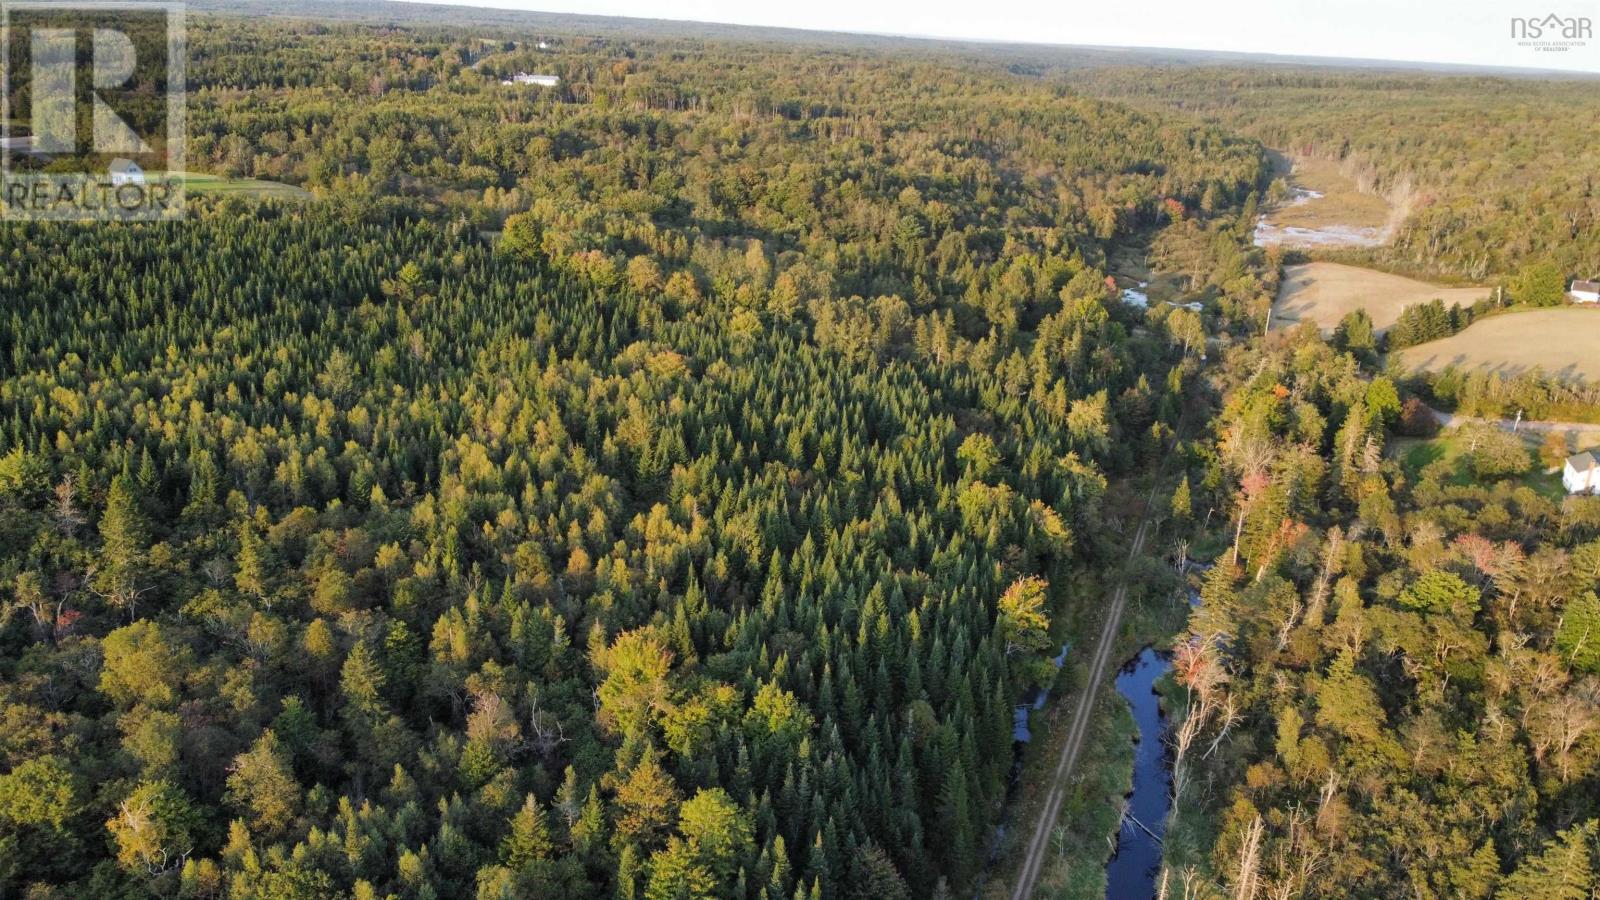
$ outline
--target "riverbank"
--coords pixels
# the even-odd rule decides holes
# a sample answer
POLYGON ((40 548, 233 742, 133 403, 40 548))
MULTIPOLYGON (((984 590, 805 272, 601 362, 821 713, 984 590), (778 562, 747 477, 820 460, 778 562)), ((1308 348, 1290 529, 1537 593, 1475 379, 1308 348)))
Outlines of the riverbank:
MULTIPOLYGON (((1126 701, 1115 690, 1102 690, 1095 698, 1075 773, 1067 786, 1043 866, 1032 895, 1040 900, 1100 900, 1107 896, 1107 864, 1114 853, 1125 799, 1133 788, 1137 725, 1126 701)), ((1031 741, 1025 746, 1006 830, 997 844, 990 876, 980 896, 986 899, 1007 897, 1026 854, 1027 833, 1041 813, 1071 722, 1072 712, 1081 700, 1088 661, 1088 652, 1104 623, 1104 606, 1080 602, 1085 612, 1065 624, 1059 636, 1074 643, 1046 705, 1030 715, 1031 741)), ((1134 564, 1152 566, 1148 576, 1134 579, 1111 654, 1117 669, 1148 645, 1166 649, 1185 623, 1188 609, 1177 574, 1146 558, 1134 564)), ((1107 594, 1108 587, 1102 578, 1090 578, 1074 588, 1084 597, 1107 594)))

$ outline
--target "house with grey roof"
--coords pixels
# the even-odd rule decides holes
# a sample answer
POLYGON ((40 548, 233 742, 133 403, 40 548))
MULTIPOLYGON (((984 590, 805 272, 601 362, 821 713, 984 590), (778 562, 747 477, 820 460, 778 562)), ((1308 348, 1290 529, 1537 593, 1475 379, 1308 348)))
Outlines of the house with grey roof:
POLYGON ((1563 472, 1563 483, 1569 494, 1593 494, 1600 495, 1600 460, 1595 451, 1587 451, 1568 457, 1565 461, 1563 472))

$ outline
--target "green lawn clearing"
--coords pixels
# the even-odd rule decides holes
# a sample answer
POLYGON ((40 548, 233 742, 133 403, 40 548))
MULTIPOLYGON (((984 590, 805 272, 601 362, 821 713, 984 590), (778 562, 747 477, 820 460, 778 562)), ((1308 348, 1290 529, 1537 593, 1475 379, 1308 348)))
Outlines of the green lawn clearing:
MULTIPOLYGON (((311 194, 302 188, 278 182, 254 179, 241 179, 218 175, 189 172, 176 173, 183 179, 186 190, 201 195, 236 195, 300 201, 311 199, 311 194)), ((146 176, 152 180, 163 173, 151 173, 146 176)))
MULTIPOLYGON (((1463 486, 1481 483, 1470 464, 1468 456, 1471 449, 1470 435, 1453 428, 1430 439, 1398 437, 1390 443, 1389 454, 1399 460, 1409 480, 1416 481, 1427 466, 1442 462, 1450 474, 1443 480, 1449 484, 1463 486)), ((1543 434, 1523 433, 1522 437, 1535 461, 1533 467, 1524 474, 1509 479, 1553 500, 1559 500, 1566 495, 1558 472, 1545 471, 1537 459, 1537 452, 1543 440, 1543 434)))

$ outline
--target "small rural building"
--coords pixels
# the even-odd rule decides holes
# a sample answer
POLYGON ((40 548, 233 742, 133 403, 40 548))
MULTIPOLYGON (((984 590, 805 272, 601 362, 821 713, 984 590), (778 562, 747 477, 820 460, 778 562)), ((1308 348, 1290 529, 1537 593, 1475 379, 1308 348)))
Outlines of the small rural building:
POLYGON ((1569 293, 1570 298, 1575 302, 1582 303, 1600 303, 1600 280, 1581 281, 1576 279, 1572 284, 1569 293))
POLYGON ((1568 457, 1565 461, 1563 472, 1563 483, 1569 494, 1586 493, 1600 495, 1600 460, 1594 451, 1588 451, 1568 457))
POLYGON ((132 160, 122 158, 118 158, 113 160, 109 167, 111 182, 114 187, 132 184, 145 184, 145 176, 140 166, 132 160))
POLYGON ((545 87, 554 87, 559 85, 560 77, 550 74, 517 73, 510 78, 502 81, 502 85, 535 85, 545 87))

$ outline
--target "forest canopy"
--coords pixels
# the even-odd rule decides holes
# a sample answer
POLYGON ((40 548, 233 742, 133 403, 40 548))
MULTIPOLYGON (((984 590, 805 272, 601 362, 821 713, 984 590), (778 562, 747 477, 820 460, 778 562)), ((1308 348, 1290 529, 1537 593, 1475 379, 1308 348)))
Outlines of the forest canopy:
POLYGON ((1073 571, 1097 560, 1106 480, 1160 458, 1197 345, 1118 302, 1110 255, 1166 231, 1193 249, 1194 295, 1225 315, 1263 306, 1261 259, 1238 248, 1239 223, 1268 171, 1260 146, 1208 127, 1174 124, 1023 76, 931 58, 784 46, 557 36, 541 51, 525 31, 198 17, 191 28, 192 165, 311 189, 310 202, 197 197, 185 223, 0 226, 5 327, 0 352, 0 888, 37 896, 813 898, 955 895, 974 884, 1007 785, 1013 699, 1051 671, 1050 623, 1073 571), (501 85, 502 75, 536 65, 561 76, 554 90, 501 85))
MULTIPOLYGON (((1579 83, 1269 66, 1123 66, 1124 56, 629 24, 351 5, 284 7, 298 17, 195 14, 189 30, 190 165, 236 188, 253 178, 302 192, 196 194, 185 222, 0 226, 0 896, 66 897, 859 900, 1006 893, 989 872, 1013 776, 1013 705, 1058 679, 1065 620, 1099 621, 1114 578, 1141 579, 1135 598, 1185 611, 1177 573, 1210 558, 1163 690, 1180 733, 1165 862, 1193 896, 1567 897, 1592 893, 1600 812, 1600 502, 1550 497, 1521 438, 1482 425, 1449 460, 1404 452, 1435 425, 1424 399, 1468 413, 1593 411, 1593 388, 1447 370, 1411 383, 1379 375, 1371 316, 1262 336, 1284 258, 1250 242, 1276 173, 1268 146, 1336 161, 1366 192, 1406 192, 1412 213, 1370 263, 1506 283, 1518 304, 1556 304, 1566 275, 1599 268, 1590 89, 1579 83), (1143 558, 1128 559, 1132 532, 1154 536, 1143 558)), ((1417 305, 1389 337, 1391 348, 1459 331, 1481 312, 1417 305)))

